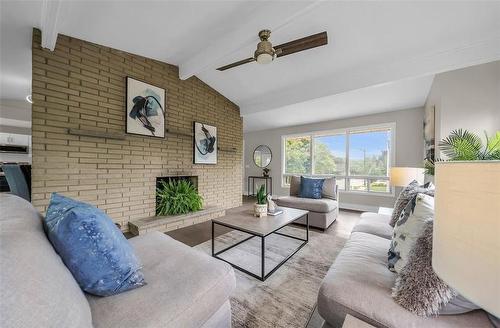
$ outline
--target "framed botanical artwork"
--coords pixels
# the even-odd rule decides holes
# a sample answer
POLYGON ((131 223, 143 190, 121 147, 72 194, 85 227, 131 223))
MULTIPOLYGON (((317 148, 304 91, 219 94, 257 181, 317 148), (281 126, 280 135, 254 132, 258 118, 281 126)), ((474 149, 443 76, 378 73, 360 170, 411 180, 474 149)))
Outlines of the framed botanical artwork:
POLYGON ((426 106, 424 110, 424 120, 423 124, 425 152, 425 160, 435 161, 435 106, 426 106))
POLYGON ((217 164, 217 127, 197 122, 194 122, 193 159, 193 164, 217 164))
POLYGON ((149 84, 127 76, 126 81, 126 133, 139 135, 156 137, 161 138, 165 138, 165 103, 166 93, 164 89, 149 84))

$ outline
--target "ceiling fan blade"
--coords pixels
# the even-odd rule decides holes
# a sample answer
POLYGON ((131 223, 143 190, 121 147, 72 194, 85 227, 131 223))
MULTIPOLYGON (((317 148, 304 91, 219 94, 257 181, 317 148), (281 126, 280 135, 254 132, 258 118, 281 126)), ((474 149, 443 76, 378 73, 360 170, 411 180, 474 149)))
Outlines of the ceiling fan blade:
POLYGON ((280 57, 292 54, 298 52, 328 44, 327 31, 312 35, 299 39, 288 42, 274 47, 276 50, 276 56, 280 57))
POLYGON ((223 71, 232 68, 248 63, 255 61, 256 60, 252 57, 250 57, 227 65, 217 68, 218 71, 223 71))

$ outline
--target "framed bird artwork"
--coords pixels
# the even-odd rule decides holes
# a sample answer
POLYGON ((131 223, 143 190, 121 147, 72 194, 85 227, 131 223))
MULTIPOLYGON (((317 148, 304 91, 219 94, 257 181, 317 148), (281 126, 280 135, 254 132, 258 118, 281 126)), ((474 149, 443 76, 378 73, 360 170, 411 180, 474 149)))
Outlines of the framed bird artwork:
POLYGON ((166 93, 165 89, 151 85, 133 78, 127 76, 126 81, 126 108, 127 112, 126 119, 126 133, 161 138, 165 138, 165 103, 166 93))

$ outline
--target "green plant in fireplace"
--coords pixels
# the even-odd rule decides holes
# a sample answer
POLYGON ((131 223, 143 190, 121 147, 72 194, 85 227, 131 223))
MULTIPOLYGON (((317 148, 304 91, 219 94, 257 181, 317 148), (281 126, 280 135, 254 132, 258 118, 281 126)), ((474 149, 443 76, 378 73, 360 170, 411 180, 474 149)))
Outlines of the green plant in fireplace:
POLYGON ((196 211, 201 210, 203 205, 203 198, 198 193, 193 184, 187 180, 169 180, 167 181, 163 180, 157 189, 156 194, 157 200, 156 215, 173 215, 184 214, 196 211))

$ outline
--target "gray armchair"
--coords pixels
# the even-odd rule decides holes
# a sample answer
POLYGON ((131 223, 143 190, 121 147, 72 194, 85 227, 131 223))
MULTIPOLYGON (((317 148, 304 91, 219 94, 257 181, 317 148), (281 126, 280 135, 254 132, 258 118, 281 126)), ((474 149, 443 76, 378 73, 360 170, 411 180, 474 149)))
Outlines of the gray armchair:
MULTIPOLYGON (((290 183, 290 196, 279 197, 276 201, 277 205, 280 206, 301 209, 309 211, 309 225, 318 228, 325 230, 336 220, 339 212, 339 196, 335 178, 326 178, 323 187, 322 198, 318 199, 303 198, 299 197, 300 185, 301 178, 298 176, 292 176, 290 183)), ((295 223, 306 224, 305 219, 295 221, 295 223)))

